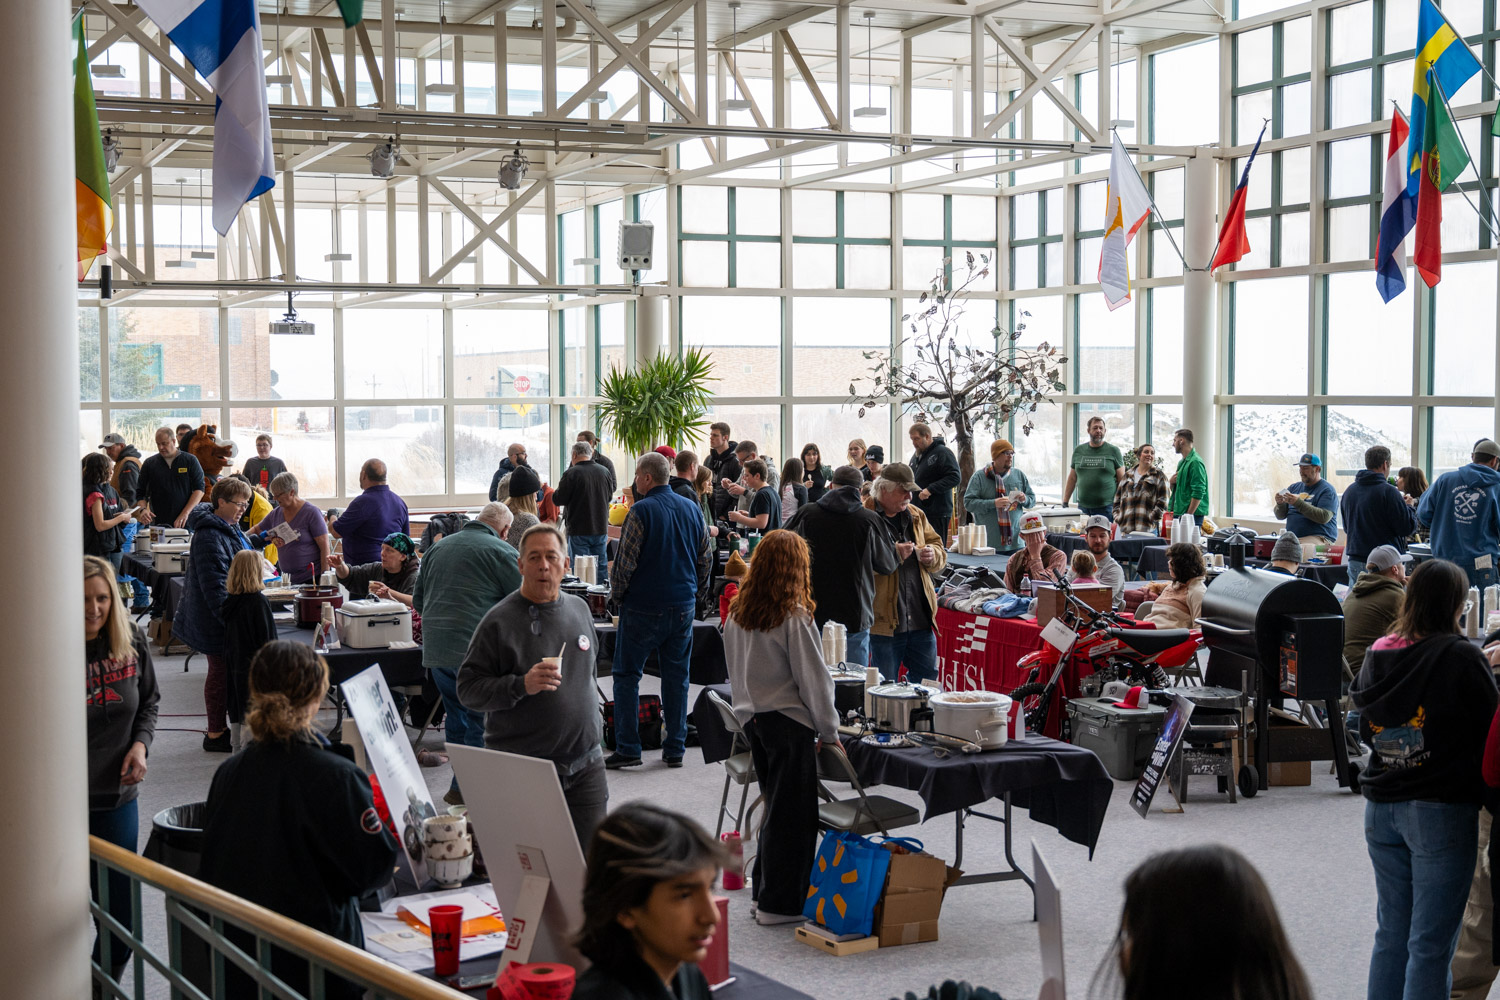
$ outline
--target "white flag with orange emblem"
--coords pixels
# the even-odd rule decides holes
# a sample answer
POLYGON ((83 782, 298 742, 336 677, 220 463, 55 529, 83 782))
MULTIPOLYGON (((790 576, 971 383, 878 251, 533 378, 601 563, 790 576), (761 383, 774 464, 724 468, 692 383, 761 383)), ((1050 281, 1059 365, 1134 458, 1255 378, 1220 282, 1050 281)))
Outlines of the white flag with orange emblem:
POLYGON ((1112 134, 1112 150, 1106 201, 1105 226, 1098 275, 1109 308, 1113 310, 1131 300, 1128 247, 1151 211, 1152 199, 1141 177, 1130 159, 1117 134, 1112 134))

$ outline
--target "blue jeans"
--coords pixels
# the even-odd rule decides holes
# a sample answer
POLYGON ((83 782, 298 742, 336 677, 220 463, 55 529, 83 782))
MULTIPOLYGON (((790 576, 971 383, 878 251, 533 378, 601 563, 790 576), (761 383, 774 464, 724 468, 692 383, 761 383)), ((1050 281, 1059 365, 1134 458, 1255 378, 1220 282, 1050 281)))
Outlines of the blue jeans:
MULTIPOLYGON (((444 703, 446 738, 449 743, 484 748, 484 715, 465 708, 457 695, 457 668, 431 668, 430 673, 444 703)), ((456 775, 450 784, 450 788, 457 788, 456 775)))
MULTIPOLYGON (((89 834, 135 853, 138 845, 139 820, 137 800, 133 799, 112 809, 104 810, 89 810, 89 834)), ((127 928, 131 927, 132 908, 129 879, 125 874, 110 870, 107 877, 109 900, 107 909, 110 915, 127 928)), ((106 971, 124 967, 132 951, 120 937, 111 934, 111 951, 106 971)), ((96 903, 99 899, 98 871, 90 862, 90 885, 92 898, 96 903)), ((102 964, 103 936, 98 934, 96 925, 96 936, 92 954, 93 960, 102 964)))
POLYGON ((663 758, 683 758, 685 745, 694 606, 683 606, 649 610, 625 607, 621 611, 612 666, 616 752, 626 757, 641 757, 641 746, 638 722, 639 684, 648 655, 655 650, 658 655, 666 732, 663 744, 663 758))
POLYGON ((1364 560, 1345 559, 1348 567, 1348 582, 1350 587, 1353 587, 1356 583, 1360 574, 1365 572, 1366 564, 1364 560))
POLYGON ((866 668, 870 663, 870 633, 868 629, 862 631, 846 633, 846 662, 866 668))
POLYGON ((590 555, 597 556, 598 570, 597 575, 599 584, 603 585, 608 583, 608 562, 607 551, 608 535, 570 535, 568 537, 568 550, 570 559, 579 555, 590 555))
MULTIPOLYGON (((131 585, 133 592, 133 604, 138 608, 144 608, 150 604, 150 593, 143 581, 130 576, 120 575, 118 579, 131 585)), ((141 526, 139 522, 133 520, 125 523, 122 527, 124 542, 121 554, 133 552, 133 544, 141 526)))
POLYGON ((1423 1000, 1446 997, 1451 986, 1450 967, 1459 935, 1478 849, 1478 805, 1417 801, 1385 803, 1366 801, 1365 830, 1368 852, 1373 863, 1377 892, 1377 931, 1368 974, 1367 1000, 1423 1000))
POLYGON ((930 629, 896 632, 890 636, 874 635, 870 636, 872 663, 884 678, 893 681, 897 678, 899 666, 904 663, 907 669, 907 678, 912 684, 937 677, 937 651, 935 633, 930 629))
POLYGON ((1088 507, 1079 505, 1079 509, 1083 515, 1088 516, 1099 515, 1113 521, 1112 506, 1108 505, 1099 507, 1088 507))

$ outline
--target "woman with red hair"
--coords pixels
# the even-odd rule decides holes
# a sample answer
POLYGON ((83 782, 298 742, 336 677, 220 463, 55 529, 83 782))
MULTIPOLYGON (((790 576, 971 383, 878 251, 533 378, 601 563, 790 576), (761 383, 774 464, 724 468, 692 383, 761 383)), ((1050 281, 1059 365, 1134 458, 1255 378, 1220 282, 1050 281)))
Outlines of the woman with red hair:
POLYGON ((767 809, 752 874, 757 922, 764 925, 799 922, 817 846, 817 751, 822 741, 838 739, 832 677, 823 661, 820 637, 814 622, 809 550, 803 538, 786 530, 774 530, 765 535, 754 552, 749 571, 730 607, 723 635, 735 715, 744 726, 767 809))

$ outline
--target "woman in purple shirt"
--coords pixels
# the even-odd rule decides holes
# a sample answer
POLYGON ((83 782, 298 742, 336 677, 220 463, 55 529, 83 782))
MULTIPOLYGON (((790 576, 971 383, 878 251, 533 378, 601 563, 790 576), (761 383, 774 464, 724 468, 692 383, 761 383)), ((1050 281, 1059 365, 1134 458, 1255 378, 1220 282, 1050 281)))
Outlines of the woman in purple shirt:
POLYGON ((277 559, 283 578, 293 583, 306 583, 315 575, 309 567, 315 565, 318 575, 328 568, 329 545, 328 530, 322 513, 313 505, 300 498, 298 480, 289 472, 282 472, 271 481, 271 495, 278 507, 250 529, 251 537, 257 537, 285 522, 299 535, 294 541, 285 541, 277 537, 257 540, 274 541, 277 546, 277 559))

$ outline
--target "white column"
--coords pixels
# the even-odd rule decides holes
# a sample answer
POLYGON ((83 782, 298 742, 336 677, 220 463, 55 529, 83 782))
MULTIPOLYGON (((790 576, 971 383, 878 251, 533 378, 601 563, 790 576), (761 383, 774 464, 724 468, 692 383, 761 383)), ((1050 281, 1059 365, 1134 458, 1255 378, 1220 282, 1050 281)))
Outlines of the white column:
POLYGON ((669 297, 643 289, 635 300, 635 360, 638 367, 662 353, 664 348, 664 310, 669 297))
MULTIPOLYGON (((1210 472, 1211 510, 1220 511, 1224 508, 1219 488, 1222 471, 1215 461, 1218 441, 1215 400, 1216 344, 1214 279, 1207 270, 1188 270, 1184 282, 1183 415, 1184 426, 1194 431, 1196 449, 1210 472)), ((1201 146, 1186 165, 1183 252, 1190 266, 1201 267, 1207 264, 1213 252, 1216 236, 1216 165, 1210 149, 1201 146)))
MULTIPOLYGON (((88 914, 86 750, 82 624, 81 538, 75 530, 54 533, 18 532, 9 556, 26 571, 0 577, 0 600, 16 617, 0 667, 0 689, 48 734, 45 764, 35 756, 35 735, 27 725, 0 726, 0 799, 14 806, 0 812, 0 841, 12 847, 0 854, 0 881, 7 904, 0 908, 0 961, 7 997, 87 997, 92 930, 88 914), (46 836, 36 836, 36 818, 47 817, 46 836)), ((5 354, 16 362, 0 371, 0 425, 27 429, 33 496, 76 497, 78 476, 76 287, 73 128, 69 4, 61 0, 0 4, 0 36, 6 39, 7 58, 0 65, 0 87, 13 97, 0 102, 0 132, 15 151, 0 197, 0 261, 0 294, 10 314, 0 333, 5 354)))

